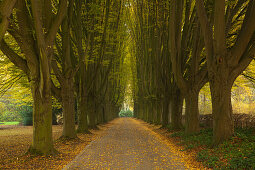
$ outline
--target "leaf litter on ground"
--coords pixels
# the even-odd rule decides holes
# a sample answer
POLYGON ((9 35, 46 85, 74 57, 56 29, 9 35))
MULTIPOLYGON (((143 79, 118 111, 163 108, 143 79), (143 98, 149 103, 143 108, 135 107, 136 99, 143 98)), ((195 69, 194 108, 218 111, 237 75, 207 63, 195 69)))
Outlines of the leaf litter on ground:
POLYGON ((57 169, 55 170, 61 169, 70 162, 92 141, 98 138, 104 134, 105 129, 109 128, 111 123, 99 126, 99 130, 90 130, 92 134, 78 134, 78 138, 69 140, 58 140, 62 134, 62 125, 53 125, 53 133, 54 147, 59 153, 53 156, 37 156, 29 154, 26 154, 32 141, 32 126, 1 126, 0 133, 0 169, 57 169))

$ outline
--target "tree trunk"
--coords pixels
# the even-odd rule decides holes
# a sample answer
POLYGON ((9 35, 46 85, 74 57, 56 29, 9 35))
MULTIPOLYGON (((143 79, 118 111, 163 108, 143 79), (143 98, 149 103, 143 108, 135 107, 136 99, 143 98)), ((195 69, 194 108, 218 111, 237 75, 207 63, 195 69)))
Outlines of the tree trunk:
POLYGON ((138 118, 138 113, 137 115, 138 111, 138 105, 136 101, 134 103, 133 116, 134 118, 138 118))
POLYGON ((76 136, 75 127, 75 105, 74 88, 74 84, 72 78, 66 78, 62 84, 61 92, 62 96, 63 115, 63 121, 64 119, 63 126, 63 130, 62 137, 73 138, 78 137, 76 136))
POLYGON ((104 110, 102 105, 100 105, 100 108, 99 106, 97 113, 98 111, 97 116, 98 114, 97 119, 97 124, 102 124, 104 122, 103 119, 104 110))
POLYGON ((138 117, 137 118, 142 120, 143 119, 142 115, 143 105, 140 99, 137 109, 138 107, 137 112, 138 110, 138 117))
POLYGON ((102 108, 102 123, 106 123, 107 121, 106 113, 107 115, 106 110, 106 104, 105 102, 102 108))
POLYGON ((163 105, 162 120, 162 127, 166 127, 168 125, 169 121, 169 107, 170 97, 169 96, 165 96, 164 98, 163 105))
POLYGON ((147 103, 149 102, 145 101, 144 102, 143 113, 144 117, 143 115, 143 120, 146 122, 148 122, 148 104, 147 103))
POLYGON ((181 93, 179 89, 177 90, 176 90, 174 94, 173 93, 172 98, 170 102, 170 110, 171 124, 171 128, 175 130, 178 130, 182 128, 182 113, 183 99, 181 95, 181 93))
MULTIPOLYGON (((32 145, 29 150, 29 152, 37 154, 41 154, 45 155, 54 154, 56 151, 53 146, 52 131, 52 100, 51 96, 50 91, 46 90, 45 89, 44 94, 42 97, 40 90, 40 83, 37 81, 33 80, 32 79, 31 84, 33 99, 33 134, 32 145)), ((45 84, 45 86, 50 86, 47 84, 45 84)))
POLYGON ((149 103, 148 108, 148 112, 147 110, 148 114, 148 121, 149 123, 153 123, 154 121, 153 122, 154 118, 154 111, 153 107, 154 109, 153 105, 153 101, 149 101, 151 102, 147 102, 149 103))
POLYGON ((212 103, 213 123, 213 143, 215 146, 219 144, 225 140, 233 136, 234 132, 234 128, 232 114, 231 96, 231 92, 232 84, 230 84, 226 83, 226 80, 216 82, 216 81, 210 83, 210 87, 212 95, 212 103))
POLYGON ((152 120, 153 118, 152 122, 153 124, 157 124, 157 104, 156 100, 153 100, 152 103, 152 120))
POLYGON ((89 122, 88 123, 89 129, 94 129, 98 128, 96 126, 96 117, 95 106, 94 101, 95 103, 94 96, 89 95, 91 96, 87 97, 86 104, 86 108, 88 109, 86 109, 88 114, 88 118, 89 122))
POLYGON ((106 122, 110 121, 111 117, 110 119, 110 114, 111 110, 110 112, 110 106, 109 101, 106 101, 106 103, 104 107, 104 109, 105 115, 104 113, 105 117, 105 122, 106 122))
POLYGON ((101 116, 102 113, 101 104, 97 103, 94 103, 95 117, 95 124, 97 125, 101 123, 102 123, 101 120, 102 114, 101 116))
POLYGON ((85 95, 84 97, 83 95, 79 97, 78 104, 78 125, 77 132, 80 133, 90 133, 88 129, 88 122, 87 117, 86 106, 85 102, 86 104, 86 100, 85 95))
POLYGON ((186 96, 185 97, 186 106, 185 115, 185 132, 186 134, 190 134, 195 133, 199 131, 199 115, 198 102, 198 98, 199 92, 198 92, 194 90, 190 90, 186 96))
POLYGON ((162 108, 162 106, 161 102, 157 102, 157 111, 156 109, 157 114, 156 112, 157 117, 156 124, 161 124, 162 108))

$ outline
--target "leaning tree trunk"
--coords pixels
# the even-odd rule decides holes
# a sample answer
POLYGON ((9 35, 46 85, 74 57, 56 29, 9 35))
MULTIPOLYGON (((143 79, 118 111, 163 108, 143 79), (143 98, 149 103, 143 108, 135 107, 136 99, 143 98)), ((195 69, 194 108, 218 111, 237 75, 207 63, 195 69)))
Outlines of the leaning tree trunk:
POLYGON ((185 132, 186 134, 190 134, 195 133, 199 131, 199 117, 198 100, 199 92, 195 90, 189 90, 185 97, 186 106, 185 115, 185 132))
POLYGON ((181 95, 181 93, 179 89, 177 89, 172 95, 172 97, 170 103, 170 108, 171 124, 171 128, 175 130, 178 130, 182 128, 182 111, 183 103, 183 99, 181 95))
POLYGON ((212 103, 213 123, 213 143, 215 146, 219 144, 225 140, 233 136, 234 132, 234 128, 232 115, 231 94, 232 83, 227 83, 227 78, 222 76, 223 75, 218 75, 218 78, 213 81, 210 82, 210 86, 212 97, 212 103), (218 80, 220 81, 215 81, 218 80))
POLYGON ((74 87, 74 83, 72 79, 73 78, 65 78, 62 83, 61 93, 63 110, 63 121, 64 119, 63 126, 63 130, 62 137, 71 138, 76 138, 75 123, 75 106, 74 87))
POLYGON ((46 86, 50 86, 49 84, 45 84, 45 87, 43 92, 40 91, 40 84, 37 80, 32 80, 31 83, 32 92, 33 100, 33 135, 32 144, 29 150, 31 153, 40 154, 46 155, 53 154, 56 152, 53 146, 52 131, 52 100, 50 91, 50 87, 47 88, 46 86))

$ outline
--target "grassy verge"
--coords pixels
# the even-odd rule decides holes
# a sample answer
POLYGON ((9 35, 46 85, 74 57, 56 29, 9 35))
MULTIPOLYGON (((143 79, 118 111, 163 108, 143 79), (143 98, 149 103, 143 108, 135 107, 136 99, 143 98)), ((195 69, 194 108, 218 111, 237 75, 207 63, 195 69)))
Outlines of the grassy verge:
POLYGON ((185 136, 183 131, 175 132, 170 135, 170 137, 175 138, 179 145, 183 145, 184 150, 192 150, 198 153, 196 157, 198 161, 202 162, 205 167, 216 169, 255 169, 255 128, 246 129, 242 129, 238 128, 240 129, 235 129, 235 134, 232 138, 215 148, 211 148, 212 140, 212 129, 203 129, 198 133, 189 136, 185 136))
POLYGON ((0 122, 0 125, 18 125, 20 123, 18 122, 0 122))

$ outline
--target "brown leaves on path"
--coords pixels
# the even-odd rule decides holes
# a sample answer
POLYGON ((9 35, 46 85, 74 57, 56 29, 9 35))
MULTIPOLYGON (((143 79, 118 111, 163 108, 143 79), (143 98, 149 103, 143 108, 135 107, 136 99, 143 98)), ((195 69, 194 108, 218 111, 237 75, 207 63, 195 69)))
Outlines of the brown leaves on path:
POLYGON ((170 136, 172 133, 173 132, 169 132, 166 128, 161 128, 161 125, 156 125, 147 123, 140 120, 137 121, 141 122, 144 125, 150 130, 154 133, 154 135, 161 139, 166 145, 168 145, 172 152, 179 156, 184 160, 185 164, 185 166, 189 168, 190 169, 208 169, 203 166, 202 163, 197 161, 196 158, 196 153, 194 150, 184 151, 184 147, 179 144, 180 141, 170 137, 170 136))

